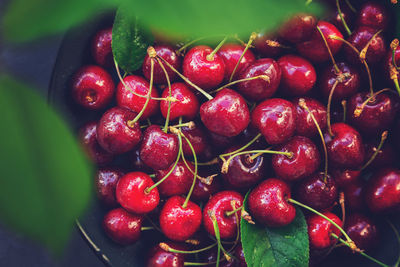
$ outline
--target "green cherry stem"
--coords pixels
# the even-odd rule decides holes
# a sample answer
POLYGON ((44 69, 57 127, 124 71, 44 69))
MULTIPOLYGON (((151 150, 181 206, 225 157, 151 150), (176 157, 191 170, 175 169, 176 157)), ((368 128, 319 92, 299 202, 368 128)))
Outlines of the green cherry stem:
POLYGON ((343 120, 344 124, 346 122, 347 108, 347 102, 346 100, 342 100, 341 103, 341 104, 343 108, 343 120))
POLYGON ((229 82, 231 82, 236 71, 242 59, 249 48, 254 40, 256 39, 257 35, 254 31, 250 36, 250 37, 238 61, 235 66, 229 79, 229 82))
POLYGON ((211 219, 213 223, 214 233, 215 231, 215 237, 217 241, 218 246, 217 257, 216 266, 218 267, 221 259, 220 255, 222 251, 227 261, 228 259, 228 262, 231 258, 231 257, 227 251, 224 248, 221 242, 220 233, 218 223, 215 214, 209 214, 210 217, 211 215, 211 219))
POLYGON ((270 80, 269 76, 265 75, 260 75, 252 77, 237 80, 230 82, 227 84, 217 89, 210 92, 210 94, 213 94, 218 92, 228 87, 242 82, 249 81, 257 79, 261 79, 265 81, 270 82, 270 80))
POLYGON ((218 159, 217 157, 207 162, 198 162, 198 166, 207 166, 214 165, 218 164, 218 159))
MULTIPOLYGON (((194 149, 191 143, 187 137, 180 131, 180 135, 182 135, 182 136, 188 144, 193 154, 195 168, 194 173, 193 181, 190 189, 187 195, 184 203, 181 207, 186 208, 192 194, 195 186, 197 177, 198 171, 197 157, 194 149)), ((184 156, 182 152, 182 156, 184 159, 184 156)), ((189 169, 191 170, 190 167, 189 169)))
POLYGON ((321 36, 322 39, 324 43, 330 57, 333 65, 335 69, 336 74, 340 74, 341 72, 337 65, 332 53, 332 52, 324 35, 319 27, 318 26, 316 27, 321 36))
POLYGON ((172 248, 167 244, 163 242, 159 244, 160 248, 161 248, 166 251, 169 252, 177 253, 182 254, 193 254, 203 252, 208 250, 216 246, 218 244, 216 243, 215 243, 206 247, 200 249, 188 251, 174 249, 172 248))
POLYGON ((340 4, 339 5, 339 0, 336 0, 336 4, 338 12, 339 15, 343 25, 348 35, 351 35, 352 33, 347 24, 345 20, 341 11, 340 4))
MULTIPOLYGON (((172 96, 172 92, 171 85, 170 81, 169 76, 162 62, 157 58, 156 59, 163 71, 165 75, 167 82, 169 90, 169 97, 171 100, 172 96)), ((172 105, 171 101, 168 101, 168 107, 167 114, 164 127, 163 130, 166 134, 168 131, 168 126, 170 118, 171 106, 172 105)))
POLYGON ((395 57, 395 53, 399 45, 399 41, 396 37, 391 43, 390 46, 392 53, 392 63, 394 67, 398 70, 398 67, 396 63, 395 57))
POLYGON ((385 141, 386 140, 388 135, 388 131, 384 131, 381 136, 381 138, 380 142, 378 146, 369 160, 364 164, 360 170, 361 171, 367 168, 374 160, 381 150, 382 147, 385 141))
POLYGON ((346 3, 350 9, 353 13, 357 13, 357 11, 351 4, 349 0, 345 0, 346 3))
POLYGON ((250 142, 238 149, 229 153, 227 153, 219 155, 219 158, 221 158, 221 160, 225 161, 225 160, 224 156, 225 157, 235 154, 242 151, 247 148, 260 138, 263 135, 260 133, 256 135, 250 142))
POLYGON ((177 128, 184 127, 188 127, 190 129, 194 129, 195 125, 196 126, 195 122, 191 121, 184 123, 180 123, 175 125, 169 126, 172 127, 177 128))
POLYGON ((141 227, 141 231, 153 230, 156 228, 152 226, 148 226, 146 227, 141 227))
POLYGON ((400 236, 398 231, 396 227, 388 220, 387 221, 388 225, 389 224, 396 236, 397 241, 399 248, 399 254, 395 264, 392 266, 396 267, 399 267, 400 263, 400 236))
POLYGON ((206 59, 209 61, 213 61, 214 59, 215 54, 216 54, 226 41, 228 38, 228 36, 225 36, 225 37, 217 46, 210 54, 206 56, 206 59))
POLYGON ((217 37, 221 37, 224 35, 214 35, 210 36, 200 37, 196 39, 194 39, 188 42, 181 47, 177 50, 176 51, 177 54, 181 55, 184 50, 193 44, 199 41, 209 38, 217 37))

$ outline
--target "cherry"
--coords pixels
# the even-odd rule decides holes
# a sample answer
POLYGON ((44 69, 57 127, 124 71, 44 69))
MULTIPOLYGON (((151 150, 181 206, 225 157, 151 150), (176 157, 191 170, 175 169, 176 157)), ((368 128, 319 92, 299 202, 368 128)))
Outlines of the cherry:
POLYGON ((245 101, 241 95, 231 89, 225 88, 217 93, 217 94, 214 98, 202 104, 200 108, 200 116, 202 121, 208 130, 217 134, 229 137, 238 135, 240 133, 247 127, 250 121, 250 113, 245 101))
POLYGON ((213 220, 216 219, 217 221, 221 239, 230 239, 236 237, 237 234, 239 221, 241 217, 240 210, 234 211, 239 208, 243 205, 243 199, 242 195, 234 191, 221 191, 214 195, 207 203, 204 208, 203 213, 203 223, 205 228, 207 232, 213 236, 215 236, 214 228, 213 224, 213 220))
POLYGON ((373 28, 377 30, 384 30, 387 28, 389 19, 389 15, 386 9, 378 2, 367 2, 361 7, 357 21, 358 26, 367 26, 373 28))
MULTIPOLYGON (((239 44, 229 43, 230 44, 225 44, 219 49, 217 53, 223 60, 225 64, 225 71, 224 80, 229 81, 232 74, 241 56, 244 51, 245 47, 239 44)), ((234 73, 233 80, 237 80, 238 74, 246 67, 250 64, 255 61, 255 57, 253 53, 249 50, 247 50, 234 73)))
POLYGON ((361 136, 355 129, 347 124, 343 123, 336 123, 331 126, 333 136, 331 136, 326 132, 324 136, 328 152, 328 157, 331 164, 337 167, 344 168, 355 168, 360 167, 364 160, 364 148, 361 136))
POLYGON ((332 177, 335 181, 338 187, 343 188, 344 188, 351 184, 355 183, 360 179, 361 171, 356 170, 344 169, 345 170, 337 169, 335 168, 330 171, 332 177))
MULTIPOLYGON (((303 42, 296 45, 298 52, 303 56, 309 59, 314 62, 322 62, 326 61, 330 59, 329 53, 326 46, 324 41, 319 31, 314 27, 314 29, 311 38, 303 42)), ((342 41, 331 38, 332 37, 336 37, 343 38, 343 36, 337 28, 332 24, 328 22, 324 21, 319 21, 317 25, 321 31, 333 55, 337 54, 342 46, 342 41)))
POLYGON ((179 144, 177 136, 174 134, 170 134, 166 133, 161 130, 160 126, 156 125, 151 125, 146 129, 144 133, 143 138, 140 149, 140 157, 145 164, 155 170, 165 169, 169 167, 176 159, 178 154, 178 150, 179 144))
POLYGON ((323 172, 319 173, 316 173, 312 175, 301 181, 299 185, 296 188, 296 195, 298 200, 303 203, 315 209, 320 210, 325 210, 333 206, 338 197, 338 192, 336 183, 334 179, 329 175, 325 176, 323 172))
MULTIPOLYGON (((369 166, 372 169, 378 169, 395 165, 398 159, 393 147, 394 146, 387 145, 383 145, 369 166)), ((374 142, 369 142, 364 144, 366 159, 370 159, 376 152, 378 150, 378 146, 379 142, 373 141, 374 142)))
POLYGON ((362 250, 369 251, 373 248, 376 247, 379 242, 379 235, 378 228, 375 222, 366 216, 362 214, 358 213, 353 213, 355 214, 351 214, 346 218, 345 227, 344 229, 349 236, 355 243, 357 247, 362 250))
POLYGON ((190 201, 188 202, 186 207, 184 208, 181 206, 185 203, 185 198, 178 196, 173 196, 167 200, 165 204, 160 213, 159 220, 161 229, 164 234, 170 239, 176 241, 184 241, 190 238, 199 228, 201 224, 202 218, 202 213, 200 207, 196 204, 190 201))
POLYGON ((284 155, 272 155, 272 166, 275 172, 278 177, 285 180, 290 181, 298 180, 306 177, 314 173, 318 168, 320 164, 320 155, 318 149, 314 143, 309 139, 305 137, 299 136, 294 136, 291 140, 277 148, 278 151, 292 152, 292 157, 288 157, 284 155))
MULTIPOLYGON (((150 84, 143 78, 139 76, 134 75, 130 75, 123 79, 124 83, 120 82, 117 88, 116 99, 119 106, 128 108, 137 113, 139 113, 143 108, 147 99, 146 98, 150 88, 150 84), (144 96, 141 97, 132 93, 132 92, 144 96)), ((140 118, 142 120, 154 115, 158 112, 159 106, 159 102, 153 99, 150 99, 147 106, 144 111, 140 118)), ((153 86, 151 94, 151 97, 157 98, 159 95, 155 87, 153 86)))
POLYGON ((369 180, 365 190, 365 201, 368 207, 372 212, 377 213, 393 213, 399 210, 400 206, 400 171, 395 169, 390 168, 386 168, 379 171, 369 180))
POLYGON ((273 145, 282 143, 286 141, 294 134, 296 127, 296 110, 294 105, 290 102, 284 99, 276 98, 268 99, 256 106, 251 115, 252 124, 263 134, 267 143, 273 145))
MULTIPOLYGON (((393 51, 391 48, 387 53, 386 56, 384 59, 384 65, 386 77, 390 84, 393 84, 393 80, 391 78, 391 70, 392 66, 394 68, 393 62, 394 60, 395 61, 396 66, 400 66, 400 46, 397 46, 395 50, 394 48, 394 59, 393 61, 393 51)), ((396 77, 398 78, 399 75, 397 73, 396 77)))
POLYGON ((185 56, 183 62, 183 75, 196 85, 205 90, 209 90, 214 88, 218 86, 223 80, 225 76, 225 64, 223 59, 220 55, 216 54, 211 58, 207 57, 214 51, 210 47, 202 45, 200 46, 196 46, 189 50, 185 56))
MULTIPOLYGON (((342 18, 343 16, 343 19, 346 23, 348 27, 353 28, 352 26, 353 26, 355 18, 354 14, 351 10, 347 5, 340 5, 341 13, 341 15, 337 9, 330 15, 328 21, 338 28, 339 32, 345 32, 347 31, 343 23, 342 18)), ((352 32, 348 33, 351 34, 351 33, 352 32)))
POLYGON ((153 188, 150 192, 146 192, 146 189, 152 186, 154 183, 151 178, 147 174, 140 172, 130 172, 120 178, 117 184, 116 191, 116 197, 121 206, 130 212, 138 214, 143 214, 148 213, 156 208, 159 202, 159 193, 157 188, 153 188))
MULTIPOLYGON (((226 173, 222 173, 222 176, 225 182, 230 186, 236 189, 241 190, 247 189, 251 187, 257 183, 263 178, 266 173, 266 161, 263 156, 259 156, 253 160, 249 158, 256 153, 252 153, 250 154, 238 155, 231 160, 228 166, 228 170, 226 173)), ((224 151, 224 154, 233 152, 240 148, 239 146, 231 146, 228 150, 224 151)), ((223 162, 220 159, 220 165, 222 166, 223 162)))
POLYGON ((255 49, 262 57, 267 58, 275 58, 282 54, 286 48, 287 47, 283 44, 283 41, 279 37, 265 33, 259 33, 254 41, 254 45, 255 49))
MULTIPOLYGON (((181 253, 176 253, 167 251, 163 249, 157 244, 157 245, 153 247, 150 251, 148 255, 147 263, 146 267, 182 267, 184 266, 185 256, 187 254, 181 253)), ((183 250, 183 251, 187 250, 186 246, 180 244, 169 242, 165 243, 170 247, 176 250, 183 250)))
POLYGON ((101 165, 105 165, 109 163, 113 160, 113 155, 102 148, 98 143, 96 134, 97 130, 97 122, 89 122, 82 127, 79 131, 79 139, 87 155, 92 162, 101 165))
MULTIPOLYGON (((186 137, 192 145, 197 156, 201 156, 205 151, 207 149, 208 143, 208 138, 204 130, 200 125, 196 124, 195 125, 195 126, 191 128, 192 127, 186 127, 188 126, 181 127, 181 131, 186 137)), ((182 140, 182 149, 185 156, 189 157, 193 156, 193 153, 187 141, 186 140, 182 140)))
POLYGON ((240 245, 239 243, 235 249, 235 255, 238 262, 237 267, 247 267, 247 262, 246 264, 244 252, 241 242, 240 245))
POLYGON ((233 144, 235 140, 235 136, 229 137, 223 136, 212 132, 208 132, 211 142, 213 146, 219 149, 225 149, 232 145, 233 144))
POLYGON ((344 194, 346 208, 351 211, 362 211, 366 208, 363 196, 364 198, 365 184, 361 179, 357 181, 350 184, 346 185, 343 190, 344 194))
MULTIPOLYGON (((194 177, 193 173, 195 169, 194 165, 189 162, 187 163, 191 170, 189 170, 185 163, 181 159, 175 167, 168 177, 168 178, 158 185, 158 189, 161 196, 165 197, 169 197, 175 195, 180 195, 184 194, 188 192, 192 183, 194 177)), ((174 166, 173 163, 169 168, 162 170, 156 171, 155 182, 160 180, 169 173, 174 166)))
MULTIPOLYGON (((336 227, 330 222, 324 218, 316 214, 312 214, 307 218, 308 232, 309 237, 310 247, 316 249, 324 249, 329 247, 335 244, 336 239, 331 236, 332 233, 338 236, 340 235, 340 230, 336 227)), ((342 221, 334 214, 330 212, 324 212, 323 215, 324 215, 341 227, 342 227, 342 221)))
POLYGON ((312 64, 308 61, 301 57, 294 55, 285 55, 278 60, 278 63, 281 69, 282 73, 281 81, 280 85, 284 93, 290 96, 297 96, 306 95, 313 87, 316 81, 316 72, 312 64))
MULTIPOLYGON (((221 187, 221 184, 220 179, 218 176, 212 178, 211 184, 207 184, 203 182, 199 179, 196 179, 196 183, 194 189, 193 188, 192 198, 197 201, 206 201, 213 195, 218 192, 221 187)), ((200 175, 205 177, 210 174, 209 172, 205 172, 200 171, 200 175), (206 176, 203 176, 203 173, 207 174, 206 175, 206 176)))
MULTIPOLYGON (((300 98, 296 98, 291 101, 295 106, 297 114, 296 119, 296 134, 301 136, 305 136, 311 138, 318 134, 318 130, 314 122, 310 113, 300 106, 300 98)), ((327 125, 326 117, 327 113, 326 107, 319 101, 312 98, 303 97, 306 105, 316 120, 321 130, 324 131, 327 125)))
MULTIPOLYGON (((155 45, 154 48, 157 55, 165 60, 170 64, 176 69, 180 69, 181 65, 181 60, 179 56, 175 52, 174 48, 168 45, 155 45)), ((153 79, 154 83, 159 84, 166 84, 167 80, 164 71, 157 60, 154 64, 153 79)), ((144 77, 148 80, 150 80, 151 72, 151 60, 148 54, 146 54, 142 66, 142 70, 144 77)), ((171 83, 177 79, 177 74, 169 67, 164 65, 168 76, 171 83)))
POLYGON ((279 28, 278 32, 279 36, 288 41, 293 43, 297 43, 304 42, 310 39, 314 32, 315 28, 317 24, 317 19, 315 16, 308 14, 296 14, 288 20, 279 28))
POLYGON ((112 40, 112 27, 108 27, 110 28, 103 29, 97 32, 93 39, 92 40, 91 46, 91 50, 93 58, 96 63, 97 64, 104 67, 112 67, 113 65, 113 57, 111 44, 112 40))
POLYGON ((258 76, 263 75, 268 77, 268 79, 264 79, 260 78, 242 82, 238 84, 238 90, 246 99, 254 101, 258 101, 263 100, 272 96, 277 90, 280 83, 281 77, 281 70, 277 62, 270 58, 263 58, 255 61, 245 68, 239 75, 239 79, 247 79, 258 76))
POLYGON ((133 168, 133 170, 142 172, 147 173, 151 173, 153 170, 148 166, 144 163, 140 157, 140 150, 139 149, 132 151, 130 154, 130 161, 131 165, 133 168))
POLYGON ((93 110, 97 110, 105 108, 109 104, 112 99, 115 89, 115 85, 109 73, 101 67, 92 65, 88 65, 83 67, 82 67, 73 75, 71 83, 72 95, 76 103, 88 109, 93 110))
POLYGON ((142 135, 139 123, 129 123, 135 118, 137 114, 133 112, 128 109, 119 107, 114 107, 104 113, 97 125, 97 139, 102 148, 111 153, 116 154, 121 154, 127 152, 135 147, 140 141, 142 135))
POLYGON ((118 208, 110 211, 104 216, 103 222, 103 226, 104 230, 109 237, 115 242, 119 244, 124 245, 132 244, 139 240, 141 232, 141 226, 143 221, 143 217, 139 215, 131 214, 122 208, 118 208))
POLYGON ((98 197, 102 203, 109 207, 114 207, 118 205, 115 195, 115 191, 118 180, 125 174, 121 170, 117 169, 109 168, 102 168, 97 171, 95 178, 96 190, 98 197))
MULTIPOLYGON (((218 252, 216 248, 214 248, 206 252, 204 259, 206 263, 209 263, 205 266, 213 267, 211 266, 216 266, 217 258, 217 252, 218 252)), ((220 259, 219 267, 235 267, 237 266, 237 262, 236 258, 232 257, 228 262, 221 254, 220 259)))
POLYGON ((290 224, 294 219, 296 215, 296 209, 287 201, 291 196, 290 187, 284 182, 275 178, 271 178, 264 181, 252 190, 249 196, 248 203, 251 215, 261 224, 271 227, 281 227, 290 224))
MULTIPOLYGON (((198 113, 199 109, 199 102, 196 96, 192 91, 192 90, 188 88, 186 84, 182 83, 173 83, 171 86, 171 96, 178 100, 171 103, 170 116, 170 120, 174 120, 180 117, 183 117, 189 120, 193 119, 198 113)), ((160 108, 162 116, 165 118, 167 117, 169 105, 169 101, 164 100, 160 102, 160 108)), ((164 89, 162 94, 162 98, 166 98, 169 97, 169 89, 168 87, 164 89)))

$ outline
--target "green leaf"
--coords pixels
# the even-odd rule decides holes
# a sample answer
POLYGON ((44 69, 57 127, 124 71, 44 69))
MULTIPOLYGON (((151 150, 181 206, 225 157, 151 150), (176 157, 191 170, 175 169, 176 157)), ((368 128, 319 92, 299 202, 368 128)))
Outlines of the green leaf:
POLYGON ((116 1, 110 0, 84 0, 86 1, 77 0, 11 0, 7 8, 3 18, 4 30, 4 34, 7 39, 12 41, 19 42, 30 41, 37 38, 56 33, 77 25, 86 21, 95 15, 117 5, 116 1))
POLYGON ((148 46, 153 45, 153 37, 144 27, 139 24, 137 17, 133 15, 129 8, 123 6, 118 9, 114 22, 112 36, 113 34, 112 47, 114 57, 118 64, 124 71, 129 72, 135 71, 141 67, 145 56, 146 56, 148 46))
MULTIPOLYGON (((303 213, 298 207, 296 210, 296 216, 293 222, 288 226, 276 228, 270 228, 259 225, 250 224, 242 218, 241 223, 241 239, 245 257, 248 266, 251 267, 308 267, 309 257, 309 243, 307 229, 307 225, 303 213)), ((247 207, 247 197, 246 195, 245 204, 247 207)))
POLYGON ((75 220, 85 209, 91 197, 92 189, 91 168, 74 137, 59 116, 34 91, 4 75, 0 75, 0 111, 1 115, 0 148, 0 220, 13 229, 19 231, 51 248, 55 252, 60 252, 68 239, 75 220))

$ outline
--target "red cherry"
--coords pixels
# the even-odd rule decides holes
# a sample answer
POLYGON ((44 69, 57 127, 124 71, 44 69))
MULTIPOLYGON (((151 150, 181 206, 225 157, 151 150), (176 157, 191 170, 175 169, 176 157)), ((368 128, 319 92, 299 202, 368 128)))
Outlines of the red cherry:
POLYGON ((318 150, 315 144, 309 139, 305 137, 299 136, 294 136, 291 140, 277 148, 277 151, 288 152, 292 152, 293 156, 290 158, 284 155, 272 155, 272 166, 275 172, 278 177, 285 180, 290 181, 298 180, 306 177, 314 173, 318 168, 320 164, 320 155, 318 150))
MULTIPOLYGON (((171 103, 170 120, 174 120, 180 117, 183 117, 191 121, 198 114, 199 108, 199 102, 196 95, 183 83, 173 83, 171 86, 171 96, 178 100, 171 103)), ((160 106, 161 112, 163 117, 166 118, 168 113, 169 101, 164 100, 160 102, 160 106)), ((167 98, 169 95, 169 89, 167 86, 162 93, 162 98, 167 98)))
POLYGON ((96 64, 100 65, 104 67, 112 67, 114 63, 113 61, 112 46, 111 48, 112 38, 112 27, 110 27, 105 29, 98 31, 92 40, 91 46, 91 50, 93 58, 96 63, 96 64))
POLYGON ((285 49, 283 42, 284 41, 280 38, 273 35, 271 35, 267 33, 259 33, 254 41, 254 46, 256 51, 264 58, 275 58, 279 56, 283 53, 285 49))
POLYGON ((387 27, 389 19, 389 15, 387 11, 384 6, 383 6, 378 2, 366 2, 361 8, 359 12, 359 16, 357 22, 358 26, 367 26, 373 28, 377 30, 385 30, 387 27))
POLYGON ((264 181, 252 190, 249 196, 248 203, 251 215, 261 224, 271 227, 281 227, 290 224, 294 219, 296 215, 296 209, 287 201, 291 196, 290 187, 284 182, 275 178, 271 178, 264 181))
MULTIPOLYGON (((179 70, 181 66, 181 60, 179 56, 175 52, 174 48, 168 45, 156 45, 152 48, 154 48, 158 56, 162 58, 166 61, 176 69, 179 70)), ((164 72, 162 68, 159 63, 155 60, 153 74, 153 79, 154 83, 159 84, 166 84, 167 80, 164 72)), ((150 80, 151 72, 151 59, 147 53, 142 65, 142 70, 144 77, 148 80, 150 80)), ((168 75, 170 82, 174 82, 177 78, 177 74, 170 68, 163 63, 165 69, 168 75)))
POLYGON ((109 207, 114 207, 118 205, 115 195, 115 191, 118 180, 125 174, 121 170, 117 169, 107 168, 103 168, 98 170, 95 177, 96 191, 98 197, 102 203, 109 207))
POLYGON ((200 207, 196 204, 190 201, 184 209, 182 206, 185 202, 185 198, 178 196, 173 196, 167 200, 164 206, 161 211, 159 219, 161 229, 164 234, 170 239, 176 241, 184 241, 190 238, 199 228, 201 224, 202 218, 202 213, 200 207))
POLYGON ((235 255, 238 262, 238 267, 247 267, 247 262, 246 264, 244 252, 241 242, 240 245, 239 243, 235 249, 235 255))
POLYGON ((166 133, 161 130, 160 126, 156 125, 151 125, 146 129, 144 133, 143 138, 140 149, 140 157, 145 164, 155 170, 166 169, 176 160, 178 153, 179 142, 177 136, 174 134, 170 134, 166 133))
MULTIPOLYGON (((214 177, 210 185, 203 183, 200 179, 196 179, 196 183, 194 189, 193 188, 192 198, 197 201, 206 201, 210 199, 210 197, 220 190, 221 186, 220 178, 218 176, 214 177)), ((205 177, 209 175, 213 174, 209 172, 204 172, 206 175, 204 176, 203 172, 200 172, 201 177, 205 177)))
MULTIPOLYGON (((338 236, 340 235, 340 230, 331 223, 322 217, 313 213, 311 216, 307 218, 308 232, 309 237, 310 247, 317 249, 324 249, 329 247, 335 244, 336 240, 335 238, 331 237, 332 232, 338 236)), ((342 221, 334 214, 330 212, 324 212, 323 215, 324 215, 341 227, 342 227, 342 221)))
POLYGON ((337 27, 340 32, 346 32, 346 30, 343 24, 342 19, 346 22, 347 26, 351 29, 353 29, 354 24, 355 16, 352 10, 346 5, 340 5, 341 13, 340 15, 337 9, 329 16, 329 20, 328 21, 334 25, 336 27, 337 27))
POLYGON ((154 183, 151 178, 147 174, 140 172, 132 172, 125 175, 119 179, 116 189, 116 197, 121 206, 130 212, 138 214, 143 214, 148 213, 157 207, 159 200, 159 194, 157 188, 152 189, 151 191, 147 193, 146 189, 152 186, 154 183))
MULTIPOLYGON (((181 128, 182 132, 189 141, 193 147, 197 157, 202 155, 205 151, 207 149, 208 143, 208 139, 205 130, 200 125, 196 124, 193 128, 186 127, 186 126, 181 128)), ((192 157, 193 153, 186 139, 182 140, 182 148, 184 155, 188 157, 192 157)))
POLYGON ((356 170, 344 169, 346 170, 337 169, 333 169, 330 171, 332 177, 335 181, 338 187, 344 188, 351 184, 355 183, 359 180, 361 175, 361 171, 356 170))
POLYGON ((88 65, 80 68, 72 77, 72 95, 76 103, 88 109, 95 110, 105 108, 109 104, 112 99, 115 89, 115 85, 109 73, 101 67, 92 65, 88 65))
POLYGON ((247 127, 250 121, 250 114, 246 102, 241 95, 230 89, 226 88, 217 93, 217 95, 212 99, 202 104, 200 108, 200 116, 202 121, 207 128, 210 131, 220 135, 229 137, 238 135, 247 127))
MULTIPOLYGON (((225 64, 225 73, 224 80, 228 82, 238 61, 244 51, 245 47, 239 44, 229 43, 230 44, 225 44, 219 49, 217 53, 223 60, 225 64)), ((247 50, 240 62, 237 68, 233 77, 233 80, 237 80, 238 74, 246 67, 250 64, 255 61, 255 57, 251 50, 247 50)))
POLYGON ((240 208, 243 204, 243 197, 238 193, 234 191, 221 191, 214 195, 207 203, 204 208, 203 213, 203 223, 205 228, 210 235, 215 236, 214 228, 213 223, 213 215, 215 215, 219 229, 221 239, 227 239, 234 238, 237 234, 238 226, 237 226, 241 217, 240 210, 232 214, 227 214, 235 209, 240 208))
MULTIPOLYGON (((387 53, 385 58, 384 61, 384 70, 386 75, 386 79, 394 86, 393 81, 391 78, 391 73, 390 71, 391 67, 395 67, 393 65, 393 53, 391 48, 387 53)), ((398 46, 395 50, 395 56, 394 60, 396 64, 396 66, 399 66, 400 64, 400 46, 398 46)), ((398 75, 397 76, 398 78, 398 75)))
POLYGON ((196 85, 205 90, 209 90, 215 88, 223 81, 225 74, 225 65, 222 57, 217 54, 215 54, 212 60, 208 60, 207 57, 213 51, 209 46, 200 45, 202 46, 197 46, 188 51, 184 58, 183 63, 183 75, 196 85))
POLYGON ((139 240, 141 232, 141 227, 143 220, 143 216, 128 213, 127 211, 121 208, 117 208, 110 211, 104 216, 103 223, 103 228, 107 235, 115 242, 119 244, 124 245, 132 244, 139 240))
POLYGON ((260 78, 248 81, 245 81, 238 84, 238 89, 241 94, 247 99, 254 101, 258 101, 263 100, 272 96, 277 90, 280 83, 281 77, 281 70, 277 62, 270 58, 263 58, 255 61, 245 68, 240 74, 238 78, 241 79, 246 79, 262 75, 268 76, 268 80, 262 79, 260 78))
MULTIPOLYGON (((153 247, 150 251, 148 255, 147 263, 146 267, 184 267, 185 255, 187 255, 188 254, 169 252, 163 249, 157 244, 157 245, 153 247)), ((187 250, 187 247, 181 244, 174 243, 170 242, 166 242, 167 245, 173 249, 178 250, 183 250, 183 251, 187 250)))
POLYGON ((267 143, 273 145, 282 143, 286 141, 293 135, 296 128, 296 110, 294 105, 290 102, 284 99, 276 98, 272 98, 264 101, 255 107, 251 115, 252 124, 263 134, 267 143))
MULTIPOLYGON (((296 120, 296 134, 301 136, 305 136, 311 138, 318 134, 318 130, 314 122, 310 113, 299 105, 301 98, 295 98, 292 101, 296 108, 297 113, 296 120)), ((326 117, 327 113, 326 107, 320 102, 312 98, 307 98, 303 98, 306 105, 316 120, 321 130, 324 131, 327 125, 326 117)))
POLYGON ((97 125, 97 139, 102 148, 111 153, 116 154, 121 154, 127 152, 135 147, 140 141, 142 133, 139 124, 137 122, 132 125, 129 125, 129 121, 133 120, 137 114, 125 108, 115 107, 104 113, 97 125))
POLYGON ((361 211, 365 210, 366 207, 365 202, 363 198, 365 189, 365 183, 361 179, 357 181, 348 185, 343 189, 346 207, 347 210, 354 211, 361 211))
MULTIPOLYGON (((398 158, 393 146, 389 143, 385 143, 381 148, 369 166, 370 169, 379 169, 384 167, 388 167, 396 165, 398 158)), ((370 159, 377 150, 378 148, 379 141, 374 140, 373 142, 369 142, 364 144, 365 152, 365 159, 366 161, 370 159)))
POLYGON ((369 251, 375 247, 379 244, 379 233, 378 228, 375 222, 363 214, 355 213, 356 214, 351 214, 346 218, 345 225, 344 229, 349 236, 355 243, 358 248, 365 251, 369 251))
POLYGON ((133 170, 142 172, 147 173, 151 173, 153 170, 148 166, 144 163, 140 157, 140 150, 138 149, 136 150, 135 150, 130 153, 130 157, 129 157, 131 165, 133 170))
POLYGON ((278 32, 281 37, 286 40, 293 43, 298 43, 306 41, 311 38, 317 24, 317 19, 315 16, 307 14, 296 14, 288 20, 279 28, 278 32))
MULTIPOLYGON (((121 81, 117 88, 116 99, 119 106, 128 108, 137 113, 138 113, 142 110, 144 106, 146 101, 146 97, 140 97, 132 93, 131 90, 137 94, 145 96, 149 93, 150 85, 144 78, 135 75, 131 75, 124 78, 124 82, 127 86, 126 88, 121 81)), ((150 99, 147 106, 145 110, 140 118, 142 120, 147 118, 157 113, 159 108, 159 104, 157 100, 150 99)), ((153 86, 151 94, 151 97, 159 97, 156 86, 153 86)))

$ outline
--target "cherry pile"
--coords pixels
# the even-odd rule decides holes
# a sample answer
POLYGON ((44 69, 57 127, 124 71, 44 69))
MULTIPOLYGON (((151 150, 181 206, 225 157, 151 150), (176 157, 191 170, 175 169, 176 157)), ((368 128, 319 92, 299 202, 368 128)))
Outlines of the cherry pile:
POLYGON ((87 65, 76 71, 71 83, 73 99, 89 111, 103 114, 99 121, 88 122, 80 131, 80 139, 91 160, 99 167, 95 178, 98 197, 107 209, 103 222, 105 233, 118 244, 127 245, 138 241, 143 230, 161 231, 166 241, 158 244, 148 253, 147 266, 177 266, 203 264, 227 266, 246 266, 239 231, 240 218, 269 227, 280 227, 290 224, 296 216, 296 205, 303 208, 307 221, 311 255, 324 253, 341 243, 350 252, 365 254, 377 247, 380 234, 375 215, 388 216, 400 210, 400 174, 396 150, 400 148, 400 143, 397 137, 400 132, 398 71, 400 64, 400 47, 391 34, 392 17, 388 8, 377 1, 351 6, 348 1, 325 1, 332 7, 329 16, 320 19, 308 14, 297 14, 283 23, 275 33, 252 33, 247 43, 234 37, 226 37, 214 48, 194 42, 173 44, 161 39, 149 48, 141 69, 134 73, 122 73, 111 54, 112 28, 99 31, 92 41, 92 54, 96 65, 87 65), (123 168, 113 167, 120 157, 129 158, 123 168), (250 190, 247 209, 243 206, 245 194, 250 190))

